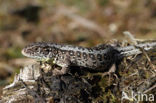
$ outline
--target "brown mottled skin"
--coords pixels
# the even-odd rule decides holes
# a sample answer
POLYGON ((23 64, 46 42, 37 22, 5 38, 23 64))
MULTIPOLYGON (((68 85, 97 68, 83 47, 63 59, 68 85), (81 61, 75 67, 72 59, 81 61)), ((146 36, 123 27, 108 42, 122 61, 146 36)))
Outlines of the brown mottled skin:
MULTIPOLYGON (((116 62, 120 59, 127 56, 143 53, 139 49, 133 46, 121 47, 117 47, 109 45, 105 45, 105 44, 90 48, 83 47, 79 46, 68 45, 49 43, 43 42, 39 42, 37 43, 33 43, 27 46, 22 50, 22 54, 28 57, 40 60, 41 61, 47 61, 52 60, 53 62, 54 63, 63 68, 60 70, 54 69, 54 72, 52 72, 56 75, 64 74, 68 72, 69 65, 70 66, 76 66, 85 67, 89 68, 93 70, 101 71, 105 70, 109 68, 116 62)), ((135 46, 140 47, 147 51, 151 49, 155 49, 156 47, 156 42, 151 42, 153 43, 149 43, 139 44, 135 46)))

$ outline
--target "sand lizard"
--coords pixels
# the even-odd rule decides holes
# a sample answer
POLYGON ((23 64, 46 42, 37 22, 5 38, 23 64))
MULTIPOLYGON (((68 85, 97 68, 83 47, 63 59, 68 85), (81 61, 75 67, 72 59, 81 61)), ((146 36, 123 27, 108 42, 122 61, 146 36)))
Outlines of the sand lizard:
POLYGON ((52 60, 53 62, 54 63, 63 68, 60 70, 54 70, 54 74, 58 75, 65 74, 68 72, 70 66, 75 66, 86 67, 93 70, 102 71, 107 69, 111 67, 115 62, 124 57, 125 57, 142 53, 142 51, 138 48, 136 48, 136 46, 142 48, 146 51, 150 50, 151 49, 156 49, 156 42, 146 43, 142 43, 135 45, 137 46, 130 45, 132 46, 120 47, 103 44, 98 46, 88 48, 86 47, 77 46, 61 44, 49 43, 43 42, 39 42, 37 43, 33 43, 27 46, 22 50, 22 54, 25 56, 32 58, 37 59, 41 61, 47 61, 52 60))

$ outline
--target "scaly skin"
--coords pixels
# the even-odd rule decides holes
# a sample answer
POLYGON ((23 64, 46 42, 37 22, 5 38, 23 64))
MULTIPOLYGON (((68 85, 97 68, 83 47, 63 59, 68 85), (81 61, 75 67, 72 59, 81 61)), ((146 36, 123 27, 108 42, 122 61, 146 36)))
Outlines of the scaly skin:
MULTIPOLYGON (((142 53, 139 48, 137 48, 133 46, 121 47, 117 47, 109 45, 105 45, 105 44, 90 48, 87 48, 79 46, 68 45, 49 43, 43 42, 39 42, 37 43, 33 43, 27 46, 22 50, 22 54, 25 56, 32 58, 37 59, 41 61, 47 61, 52 60, 53 62, 54 63, 63 68, 60 70, 55 69, 54 72, 54 74, 59 75, 67 73, 68 71, 69 66, 77 66, 90 68, 90 69, 99 71, 103 71, 111 67, 112 65, 113 64, 124 57, 142 53)), ((156 47, 156 42, 151 42, 153 43, 145 43, 136 45, 136 46, 148 51, 148 50, 155 49, 156 47)))

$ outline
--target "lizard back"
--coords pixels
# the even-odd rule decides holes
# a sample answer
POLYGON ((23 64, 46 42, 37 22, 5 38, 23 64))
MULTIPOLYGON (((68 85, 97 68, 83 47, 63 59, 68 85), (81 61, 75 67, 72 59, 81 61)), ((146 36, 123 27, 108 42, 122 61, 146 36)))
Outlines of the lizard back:
POLYGON ((93 69, 98 69, 96 68, 105 67, 103 68, 110 67, 115 61, 116 57, 115 55, 119 53, 119 52, 112 47, 113 46, 107 45, 102 45, 90 48, 78 46, 68 45, 58 44, 50 43, 41 42, 37 43, 33 43, 27 46, 22 50, 22 54, 28 57, 41 60, 41 61, 44 60, 54 59, 54 60, 56 64, 59 62, 64 62, 67 60, 71 61, 70 62, 70 65, 77 66, 85 67, 93 69))

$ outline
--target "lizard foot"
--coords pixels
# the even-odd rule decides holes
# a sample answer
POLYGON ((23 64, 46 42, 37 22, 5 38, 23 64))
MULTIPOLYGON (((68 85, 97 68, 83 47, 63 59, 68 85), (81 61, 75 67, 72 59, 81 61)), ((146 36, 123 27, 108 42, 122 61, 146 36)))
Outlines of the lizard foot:
POLYGON ((116 77, 116 79, 119 79, 117 75, 115 74, 116 68, 115 64, 113 64, 109 71, 102 74, 102 78, 103 77, 107 75, 109 75, 109 85, 110 83, 110 78, 112 74, 114 74, 112 75, 116 77))
POLYGON ((60 70, 56 69, 55 68, 52 72, 54 76, 60 75, 63 75, 67 73, 68 72, 68 68, 63 68, 60 70))

